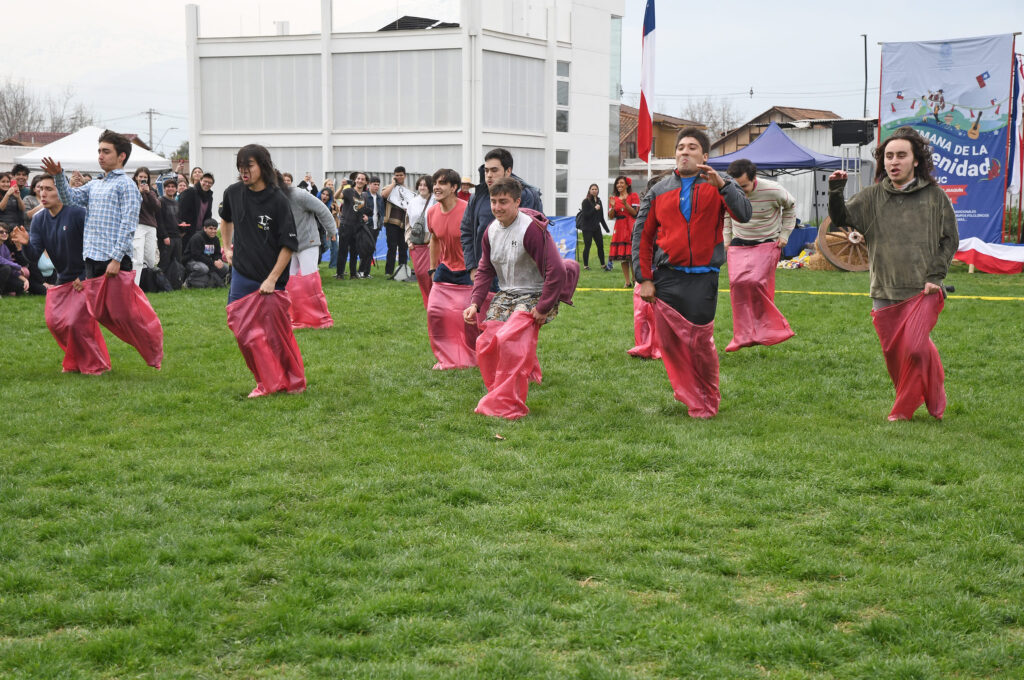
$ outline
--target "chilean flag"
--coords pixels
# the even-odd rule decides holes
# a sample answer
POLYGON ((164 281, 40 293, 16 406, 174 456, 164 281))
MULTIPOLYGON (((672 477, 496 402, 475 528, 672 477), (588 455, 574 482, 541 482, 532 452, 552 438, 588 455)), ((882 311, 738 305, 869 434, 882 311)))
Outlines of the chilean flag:
POLYGON ((641 91, 637 135, 637 145, 638 157, 646 162, 649 158, 652 144, 653 126, 653 117, 648 102, 648 94, 653 98, 654 92, 655 13, 654 0, 647 0, 643 24, 642 55, 641 91))

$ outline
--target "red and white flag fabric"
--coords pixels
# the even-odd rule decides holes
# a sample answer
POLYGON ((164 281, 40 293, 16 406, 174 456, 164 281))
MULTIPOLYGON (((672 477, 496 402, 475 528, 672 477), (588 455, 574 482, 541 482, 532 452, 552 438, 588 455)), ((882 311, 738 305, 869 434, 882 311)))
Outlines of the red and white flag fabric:
POLYGON ((652 145, 653 129, 653 118, 651 107, 654 95, 655 5, 654 0, 647 0, 644 17, 642 44, 642 59, 641 90, 637 134, 637 145, 638 157, 648 163, 652 145))
POLYGON ((976 237, 960 240, 955 259, 970 265, 974 265, 977 270, 985 273, 998 274, 1019 274, 1024 272, 1024 245, 986 242, 976 237))

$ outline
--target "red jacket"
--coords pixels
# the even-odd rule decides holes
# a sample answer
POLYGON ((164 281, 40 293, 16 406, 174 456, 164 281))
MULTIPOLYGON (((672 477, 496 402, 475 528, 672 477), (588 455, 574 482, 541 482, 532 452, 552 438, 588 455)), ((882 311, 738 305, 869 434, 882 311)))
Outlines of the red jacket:
POLYGON ((717 267, 724 263, 723 220, 726 210, 737 223, 749 221, 752 208, 742 189, 726 176, 726 185, 719 191, 704 178, 698 177, 691 187, 691 217, 688 222, 679 210, 681 180, 677 173, 673 172, 653 187, 643 198, 634 228, 633 237, 635 258, 634 273, 638 281, 653 279, 654 266, 717 267), (655 263, 655 243, 660 251, 659 261, 655 263))

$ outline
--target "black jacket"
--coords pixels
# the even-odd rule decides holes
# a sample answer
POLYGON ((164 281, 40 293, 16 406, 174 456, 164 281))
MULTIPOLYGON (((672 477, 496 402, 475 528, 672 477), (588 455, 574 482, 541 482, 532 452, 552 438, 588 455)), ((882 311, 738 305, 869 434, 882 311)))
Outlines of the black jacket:
POLYGON ((609 232, 609 228, 604 217, 604 210, 603 205, 599 198, 596 203, 592 201, 589 196, 582 201, 581 208, 581 231, 596 234, 598 233, 599 226, 603 226, 605 232, 609 232))

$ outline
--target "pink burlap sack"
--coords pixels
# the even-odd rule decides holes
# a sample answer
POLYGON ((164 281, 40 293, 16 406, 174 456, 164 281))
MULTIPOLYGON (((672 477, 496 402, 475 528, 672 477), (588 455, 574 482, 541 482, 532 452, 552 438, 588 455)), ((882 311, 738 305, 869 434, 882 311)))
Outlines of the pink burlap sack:
POLYGON ((321 329, 333 327, 333 320, 329 312, 319 272, 314 272, 306 275, 290 274, 286 287, 291 300, 290 317, 293 328, 312 328, 321 329))
POLYGON ((73 283, 68 283, 51 287, 46 291, 45 310, 45 320, 48 328, 65 355, 62 366, 64 372, 78 372, 91 375, 99 375, 111 369, 110 357, 99 325, 88 309, 85 291, 74 291, 73 283))
POLYGON ((657 338, 654 317, 654 305, 643 300, 639 293, 640 284, 636 284, 633 291, 634 331, 635 345, 626 352, 632 356, 650 359, 661 359, 661 352, 657 345, 657 338))
POLYGON ((688 406, 688 416, 699 418, 711 418, 717 414, 720 402, 719 381, 719 361, 713 338, 714 321, 703 325, 695 325, 684 318, 679 312, 663 301, 655 300, 655 326, 663 361, 676 399, 688 406))
POLYGON ((410 247, 410 259, 412 260, 414 271, 421 293, 423 300, 424 307, 427 308, 432 281, 429 272, 430 264, 429 245, 414 245, 410 247))
MULTIPOLYGON (((463 310, 470 305, 473 287, 441 282, 434 282, 430 290, 427 311, 428 334, 431 348, 437 360, 432 369, 436 370, 459 369, 477 366, 475 347, 476 341, 481 331, 477 324, 466 324, 463 318, 463 310)), ((482 307, 478 312, 478 320, 484 318, 493 295, 489 293, 482 307)))
POLYGON ((512 314, 506 322, 491 321, 485 322, 476 346, 477 360, 488 393, 478 402, 475 413, 511 419, 518 419, 528 414, 529 410, 525 403, 530 381, 540 382, 541 376, 537 352, 539 327, 530 313, 520 311, 512 314))
POLYGON ((945 409, 944 371, 939 354, 929 335, 935 325, 944 306, 943 296, 938 293, 926 295, 921 293, 898 304, 871 311, 873 322, 880 340, 887 368, 896 390, 895 402, 888 417, 890 421, 911 419, 919 406, 924 402, 929 413, 937 419, 941 419, 945 409))
POLYGON ((728 248, 727 255, 730 295, 733 319, 733 338, 724 351, 731 352, 747 346, 778 344, 792 337, 794 333, 785 318, 774 303, 776 268, 781 252, 776 243, 764 243, 754 246, 733 246, 728 248))
POLYGON ((114 277, 103 275, 83 282, 89 311, 96 320, 120 339, 136 349, 149 366, 159 369, 163 358, 163 335, 161 323, 144 293, 135 282, 133 270, 122 270, 114 277))
POLYGON ((238 299, 227 306, 227 324, 235 336, 240 350, 248 367, 256 379, 257 385, 248 396, 257 397, 281 391, 296 393, 304 391, 306 386, 303 360, 292 328, 289 313, 290 301, 288 292, 277 290, 269 295, 263 295, 257 291, 238 299))

